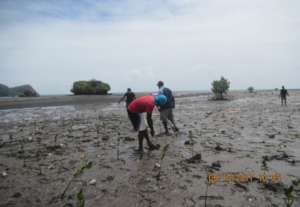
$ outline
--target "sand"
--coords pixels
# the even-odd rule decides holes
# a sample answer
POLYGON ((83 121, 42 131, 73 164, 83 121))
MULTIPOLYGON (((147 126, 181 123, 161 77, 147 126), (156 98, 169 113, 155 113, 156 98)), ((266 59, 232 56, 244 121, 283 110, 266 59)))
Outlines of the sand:
POLYGON ((83 101, 62 101, 59 96, 54 104, 48 104, 30 99, 17 99, 24 104, 16 105, 15 101, 0 102, 0 121, 0 206, 32 207, 37 206, 75 206, 79 203, 76 194, 82 190, 84 197, 85 206, 97 207, 102 206, 154 206, 212 206, 216 207, 255 206, 286 206, 287 199, 283 189, 294 184, 294 206, 300 206, 300 187, 297 183, 300 177, 300 91, 291 91, 287 107, 281 107, 277 92, 261 91, 256 93, 236 92, 230 93, 234 100, 226 101, 209 101, 207 95, 199 94, 181 96, 176 98, 176 107, 174 112, 180 131, 169 136, 163 135, 158 113, 154 111, 153 117, 156 135, 152 140, 163 147, 169 145, 163 160, 161 160, 162 150, 150 151, 146 150, 142 157, 133 150, 137 147, 136 133, 132 131, 124 106, 115 102, 119 97, 100 98, 91 96, 89 101, 83 97, 77 98, 83 101), (23 107, 38 106, 32 109, 23 107), (89 162, 90 168, 84 168, 89 162), (195 145, 188 145, 192 141, 195 145), (196 159, 191 159, 194 155, 196 159))

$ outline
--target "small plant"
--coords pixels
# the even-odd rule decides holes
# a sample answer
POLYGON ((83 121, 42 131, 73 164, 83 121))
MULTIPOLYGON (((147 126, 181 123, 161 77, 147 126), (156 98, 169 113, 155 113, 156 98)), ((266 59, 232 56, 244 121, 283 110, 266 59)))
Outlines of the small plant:
POLYGON ((287 199, 287 207, 292 207, 294 201, 294 197, 293 194, 294 188, 292 184, 291 186, 288 186, 290 187, 284 189, 284 192, 287 199))
POLYGON ((90 169, 92 166, 92 162, 90 161, 85 164, 74 173, 74 177, 77 177, 83 173, 85 169, 90 169))
POLYGON ((162 162, 165 157, 167 151, 169 147, 169 144, 167 144, 163 147, 160 160, 162 162))
POLYGON ((247 87, 249 88, 247 89, 249 93, 253 93, 254 91, 254 87, 250 86, 251 87, 247 87))
POLYGON ((85 169, 90 169, 92 166, 92 162, 90 161, 86 163, 81 167, 77 170, 75 172, 67 184, 67 185, 64 190, 62 194, 61 195, 61 199, 63 199, 65 195, 66 192, 73 181, 73 180, 79 176, 83 173, 85 169))
POLYGON ((267 156, 263 156, 262 164, 262 168, 263 170, 267 170, 268 168, 267 164, 268 158, 267 156))
POLYGON ((57 139, 58 135, 57 133, 54 137, 54 144, 56 147, 57 143, 57 139))
POLYGON ((120 133, 118 133, 117 144, 117 160, 119 160, 120 150, 119 151, 120 141, 120 133))
POLYGON ((77 193, 76 194, 77 205, 75 206, 80 207, 84 207, 85 205, 85 197, 82 189, 79 189, 81 190, 77 193))
POLYGON ((26 159, 24 147, 24 143, 25 143, 24 139, 23 139, 19 141, 20 146, 19 153, 21 158, 23 158, 23 167, 26 167, 26 159))
POLYGON ((210 182, 209 181, 209 175, 207 175, 206 185, 205 196, 204 207, 208 206, 207 205, 207 204, 208 190, 210 182))
POLYGON ((193 134, 191 130, 189 130, 189 142, 191 146, 192 153, 192 157, 194 154, 194 146, 193 148, 194 145, 193 134))
POLYGON ((160 180, 161 172, 161 166, 167 152, 169 147, 169 144, 166 144, 162 149, 159 163, 157 163, 155 164, 155 168, 159 169, 158 170, 158 174, 155 176, 158 182, 160 180))
POLYGON ((96 121, 95 126, 97 134, 98 136, 100 134, 101 124, 97 122, 96 121))
POLYGON ((222 76, 220 80, 214 80, 212 83, 212 91, 215 95, 216 100, 224 100, 224 96, 222 95, 226 94, 230 87, 230 82, 226 79, 223 77, 222 76))

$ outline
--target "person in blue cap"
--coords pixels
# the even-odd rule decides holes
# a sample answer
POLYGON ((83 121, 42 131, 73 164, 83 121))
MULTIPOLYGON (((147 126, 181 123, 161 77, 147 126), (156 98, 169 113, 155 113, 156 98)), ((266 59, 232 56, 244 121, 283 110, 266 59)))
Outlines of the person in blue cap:
POLYGON ((172 92, 169 88, 165 87, 163 81, 158 81, 157 85, 159 89, 158 95, 159 94, 161 94, 166 96, 167 98, 167 103, 162 106, 159 107, 160 114, 160 118, 163 124, 165 130, 165 134, 168 135, 170 135, 168 128, 168 120, 172 123, 173 129, 174 131, 178 132, 179 130, 175 123, 174 119, 173 110, 175 107, 175 99, 172 92))
POLYGON ((166 96, 162 95, 158 95, 154 96, 150 95, 146 95, 146 96, 139 97, 129 104, 128 109, 130 112, 134 114, 137 118, 135 118, 134 128, 138 129, 138 136, 139 146, 138 151, 143 152, 143 139, 145 138, 147 142, 150 151, 151 150, 159 149, 160 145, 154 145, 150 140, 148 135, 147 126, 145 120, 145 114, 147 114, 147 122, 150 129, 150 132, 153 137, 155 134, 154 127, 153 129, 152 113, 155 106, 162 106, 166 104, 167 100, 166 96))

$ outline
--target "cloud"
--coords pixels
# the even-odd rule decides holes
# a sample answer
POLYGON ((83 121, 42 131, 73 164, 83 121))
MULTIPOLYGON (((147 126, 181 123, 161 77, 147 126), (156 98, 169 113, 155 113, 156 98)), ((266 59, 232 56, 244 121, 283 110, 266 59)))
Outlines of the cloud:
POLYGON ((300 63, 298 58, 300 42, 299 38, 300 30, 298 26, 300 15, 296 12, 300 7, 298 1, 286 2, 278 0, 254 1, 230 0, 226 1, 216 0, 205 1, 187 0, 145 1, 140 0, 112 1, 99 1, 85 0, 78 4, 71 1, 58 1, 54 4, 50 1, 25 1, 28 3, 7 3, 13 1, 1 1, 0 6, 0 74, 0 82, 12 85, 27 83, 31 83, 42 93, 68 93, 73 81, 77 80, 94 78, 109 82, 113 91, 122 91, 129 87, 139 91, 153 91, 157 80, 164 80, 167 85, 177 90, 198 90, 209 89, 211 81, 223 75, 229 78, 233 88, 245 88, 252 84, 255 88, 273 88, 278 87, 284 83, 289 87, 300 87, 295 77, 299 76, 300 63))

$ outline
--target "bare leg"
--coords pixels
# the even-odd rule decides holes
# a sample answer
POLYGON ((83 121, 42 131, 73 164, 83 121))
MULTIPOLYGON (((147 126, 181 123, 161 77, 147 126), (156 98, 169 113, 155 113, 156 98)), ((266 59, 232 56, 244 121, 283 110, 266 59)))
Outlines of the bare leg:
POLYGON ((165 130, 165 134, 168 135, 169 133, 168 126, 167 125, 167 121, 164 121, 162 122, 165 130))
POLYGON ((287 99, 285 97, 284 102, 285 100, 285 106, 287 106, 287 99))
POLYGON ((143 141, 144 137, 142 133, 143 132, 138 132, 138 144, 139 146, 138 151, 143 152, 143 141))
POLYGON ((175 131, 178 132, 179 130, 174 121, 175 120, 170 120, 173 125, 175 131))
POLYGON ((175 123, 173 113, 173 111, 171 111, 170 115, 168 119, 169 119, 173 126, 174 131, 178 132, 179 130, 175 123))

